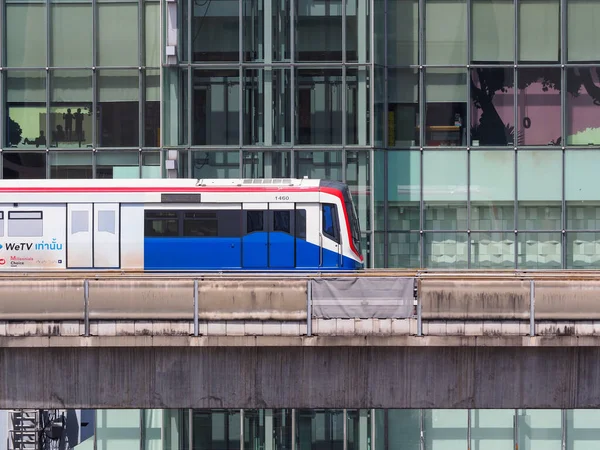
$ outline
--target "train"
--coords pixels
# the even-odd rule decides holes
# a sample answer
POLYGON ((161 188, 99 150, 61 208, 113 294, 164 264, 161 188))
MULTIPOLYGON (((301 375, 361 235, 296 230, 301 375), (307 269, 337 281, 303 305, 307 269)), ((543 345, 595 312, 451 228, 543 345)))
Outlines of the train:
POLYGON ((355 271, 363 268, 360 225, 348 186, 340 182, 305 178, 301 179, 119 179, 51 180, 0 180, 0 271, 127 271, 144 272, 159 271, 355 271))

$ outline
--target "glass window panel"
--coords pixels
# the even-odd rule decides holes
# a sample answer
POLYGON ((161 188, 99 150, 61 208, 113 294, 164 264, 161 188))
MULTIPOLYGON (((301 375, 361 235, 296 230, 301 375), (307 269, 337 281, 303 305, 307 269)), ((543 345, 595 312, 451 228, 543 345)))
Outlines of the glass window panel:
MULTIPOLYGON (((287 409, 282 410, 268 409, 248 409, 244 411, 244 447, 251 450, 272 449, 280 449, 291 448, 292 433, 291 435, 291 410, 287 409)), ((196 447, 199 448, 216 448, 210 447, 196 447)), ((216 430, 213 425, 213 432, 216 430)))
POLYGON ((342 181, 343 177, 342 160, 342 151, 294 151, 295 161, 295 166, 298 178, 307 177, 313 179, 322 179, 342 181))
POLYGON ((347 450, 371 450, 372 435, 371 430, 371 410, 367 409, 362 409, 358 410, 347 410, 347 450))
POLYGON ((547 232, 543 233, 518 233, 518 250, 517 267, 521 269, 560 269, 562 265, 561 233, 554 233, 547 232))
POLYGON ((518 123, 520 141, 522 145, 562 145, 561 120, 561 100, 560 96, 561 82, 561 68, 536 68, 534 69, 518 69, 518 81, 519 87, 517 101, 518 123))
POLYGON ((423 152, 423 199, 426 201, 466 201, 467 197, 467 151, 443 151, 433 150, 423 152))
POLYGON ((192 145, 239 145, 239 113, 240 109, 239 100, 239 71, 235 70, 194 70, 192 102, 192 118, 193 128, 192 145))
POLYGON ((335 69, 305 69, 297 71, 296 111, 297 129, 296 142, 301 145, 336 144, 341 144, 342 138, 342 83, 341 70, 335 69))
MULTIPOLYGON (((388 268, 414 268, 421 267, 420 260, 420 235, 417 233, 400 233, 392 232, 388 234, 388 268)), ((418 432, 419 428, 417 423, 416 431, 418 432)))
POLYGON ((290 2, 275 0, 242 0, 244 27, 243 26, 244 37, 243 42, 244 50, 243 57, 245 61, 263 61, 267 62, 278 61, 289 61, 290 57, 290 2))
POLYGON ((388 125, 388 146, 393 147, 419 146, 419 76, 417 70, 409 69, 390 69, 388 73, 388 115, 387 119, 388 125))
POLYGON ((8 129, 6 133, 7 141, 7 147, 23 149, 40 148, 45 148, 47 144, 46 115, 46 71, 26 71, 20 72, 8 71, 6 78, 6 103, 8 119, 8 129))
POLYGON ((425 51, 426 63, 443 65, 458 64, 467 64, 467 5, 465 0, 426 0, 426 47, 425 51))
POLYGON ((104 448, 115 448, 119 449, 132 448, 139 448, 141 439, 141 431, 140 427, 141 421, 140 409, 123 410, 113 409, 111 410, 101 409, 96 410, 96 442, 99 447, 104 448))
POLYGON ((412 230, 420 230, 420 180, 421 176, 420 172, 420 152, 414 151, 388 151, 386 167, 388 172, 387 177, 388 201, 388 229, 393 230, 403 231, 412 230))
POLYGON ((573 201, 567 203, 566 219, 567 223, 566 227, 570 230, 600 230, 600 202, 596 201, 573 201))
MULTIPOLYGON (((186 409, 162 409, 163 414, 162 441, 160 448, 154 448, 153 450, 178 450, 189 449, 188 444, 191 433, 195 430, 190 430, 190 411, 186 409)), ((238 424, 233 426, 233 430, 239 434, 239 416, 238 418, 238 424)), ((239 437, 238 444, 239 446, 239 437)))
POLYGON ((518 444, 520 448, 527 448, 531 450, 560 450, 562 447, 562 415, 560 410, 533 410, 518 410, 518 444))
POLYGON ((160 55, 159 51, 160 45, 160 36, 159 32, 160 28, 160 2, 146 2, 144 5, 144 35, 145 39, 144 43, 145 47, 145 60, 144 62, 146 67, 156 67, 160 66, 160 55))
MULTIPOLYGON (((365 63, 369 61, 369 44, 372 38, 377 38, 369 33, 370 16, 369 11, 369 0, 344 0, 346 3, 346 61, 353 62, 365 63)), ((375 14, 376 26, 384 27, 384 23, 385 17, 383 13, 384 2, 380 0, 375 3, 375 14)), ((384 64, 383 58, 379 63, 384 64)))
POLYGON ((467 72, 462 69, 428 69, 426 75, 426 130, 425 137, 427 146, 457 146, 466 145, 466 120, 467 98, 467 72))
POLYGON ((514 17, 514 9, 513 0, 473 0, 472 9, 472 62, 482 63, 489 62, 503 62, 508 63, 514 61, 514 30, 515 26, 514 17))
MULTIPOLYGON (((369 123, 370 95, 370 82, 369 75, 370 71, 368 67, 361 67, 357 69, 348 68, 346 72, 346 115, 347 132, 346 143, 349 145, 360 145, 365 146, 369 144, 369 135, 370 127, 369 123)), ((382 104, 385 98, 381 98, 382 104)))
MULTIPOLYGON (((471 269, 509 269, 515 267, 515 239, 514 232, 506 233, 491 233, 475 232, 470 234, 471 269)), ((507 429, 509 433, 510 441, 506 441, 507 437, 503 429, 504 439, 495 437, 496 433, 486 432, 490 425, 479 425, 481 428, 477 434, 475 426, 472 431, 472 448, 486 448, 510 449, 507 444, 512 445, 512 428, 507 429)), ((488 416, 487 421, 492 421, 488 416)), ((485 418, 480 420, 485 423, 485 418)))
POLYGON ((518 199, 528 201, 560 201, 562 197, 562 151, 540 150, 542 151, 518 151, 517 156, 518 184, 518 199))
POLYGON ((62 148, 79 148, 92 146, 93 121, 92 112, 92 72, 85 70, 55 70, 50 73, 50 85, 51 89, 50 96, 51 101, 50 110, 50 146, 62 148))
MULTIPOLYGON (((424 244, 424 267, 432 269, 466 269, 468 262, 468 237, 467 233, 450 232, 428 232, 423 234, 424 244)), ((460 448, 464 448, 466 444, 463 442, 460 448)))
POLYGON ((163 178, 162 173, 162 169, 160 165, 160 151, 154 151, 152 152, 143 152, 141 156, 142 156, 142 160, 141 175, 142 178, 163 178))
POLYGON ((163 423, 165 416, 163 410, 159 409, 143 409, 144 419, 142 423, 144 428, 143 433, 144 439, 143 448, 146 450, 161 450, 169 448, 166 442, 163 447, 163 423))
POLYGON ((397 65, 411 65, 418 64, 419 60, 418 49, 419 24, 418 9, 418 0, 389 0, 387 17, 388 65, 392 66, 397 65))
POLYGON ((98 118, 97 139, 99 147, 139 147, 139 74, 137 70, 99 70, 98 75, 98 118))
POLYGON ((592 150, 570 150, 565 153, 565 199, 568 201, 576 200, 577 201, 597 201, 600 184, 597 167, 600 167, 600 151, 592 150))
POLYGON ((131 151, 111 152, 101 151, 96 154, 96 178, 128 179, 127 178, 135 179, 140 178, 140 168, 139 163, 140 153, 136 151, 131 151))
POLYGON ((344 415, 342 410, 306 410, 301 409, 296 410, 297 450, 311 450, 317 448, 325 448, 329 449, 340 450, 344 448, 344 415))
POLYGON ((567 54, 569 62, 593 62, 598 61, 598 49, 600 46, 600 29, 597 24, 600 23, 600 4, 595 0, 569 0, 567 3, 567 38, 568 45, 567 54))
POLYGON ((600 68, 596 67, 567 68, 567 89, 568 93, 566 101, 567 127, 567 145, 588 145, 592 144, 596 145, 600 144, 600 115, 596 114, 600 103, 600 68))
POLYGON ((6 65, 9 67, 47 67, 46 52, 46 9, 44 4, 29 3, 23 4, 14 4, 10 3, 6 5, 6 36, 11 37, 6 42, 6 65))
POLYGON ((315 2, 311 0, 296 0, 296 61, 342 61, 342 2, 315 2))
POLYGON ((519 135, 515 141, 514 112, 514 74, 512 68, 479 68, 471 70, 471 137, 473 146, 507 146, 522 145, 522 140, 519 135))
MULTIPOLYGON (((374 232, 374 250, 373 254, 374 266, 376 268, 383 268, 387 267, 385 264, 384 245, 385 247, 385 233, 381 232, 374 232)), ((376 444, 376 449, 382 449, 383 447, 381 442, 382 440, 378 437, 382 434, 377 434, 376 444)), ((363 257, 364 255, 365 245, 362 241, 361 243, 363 250, 363 257)), ((376 415, 378 411, 379 412, 383 412, 383 410, 376 410, 376 415)), ((381 433, 380 432, 377 428, 377 433, 381 433)), ((367 265, 364 267, 368 267, 367 265)))
MULTIPOLYGON (((387 426, 389 450, 420 450, 420 431, 421 425, 420 410, 416 409, 390 409, 388 412, 388 426, 387 426)), ((376 437, 376 441, 385 442, 384 440, 376 437)))
POLYGON ((191 172, 188 176, 188 151, 180 151, 179 161, 181 165, 179 177, 190 177, 199 179, 206 178, 240 178, 240 155, 239 151, 214 151, 191 151, 191 172))
MULTIPOLYGON (((471 448, 475 449, 498 450, 514 450, 514 410, 490 409, 476 409, 470 411, 471 417, 471 448)), ((514 266, 514 258, 512 262, 514 266)))
POLYGON ((518 213, 518 229, 531 231, 542 230, 562 230, 562 218, 561 214, 562 208, 560 202, 546 202, 542 203, 524 202, 519 202, 518 213))
POLYGON ((160 74, 159 69, 147 69, 144 73, 144 87, 145 91, 144 106, 144 147, 160 147, 160 74))
POLYGON ((192 42, 192 62, 222 61, 239 61, 239 0, 220 0, 218 1, 210 1, 194 2, 192 7, 193 11, 193 18, 191 38, 192 42))
MULTIPOLYGON (((571 410, 566 410, 567 428, 566 426, 567 445, 566 449, 581 450, 593 450, 597 449, 600 442, 600 410, 594 409, 575 409, 571 410)), ((596 252, 597 256, 600 252, 596 252)))
POLYGON ((50 36, 51 48, 51 65, 56 67, 65 66, 92 66, 92 34, 90 30, 92 26, 92 7, 88 4, 53 4, 51 7, 50 36))
POLYGON ((2 152, 3 166, 3 179, 46 179, 46 152, 9 152, 5 150, 2 152))
POLYGON ((467 440, 468 414, 468 410, 442 410, 430 409, 423 411, 423 431, 425 442, 425 448, 435 450, 462 450, 468 446, 467 440))
POLYGON ((560 9, 558 0, 521 0, 519 3, 519 61, 524 62, 538 62, 559 63, 559 48, 560 34, 559 11, 560 9))
POLYGON ((50 167, 50 178, 57 179, 88 179, 93 178, 92 157, 92 151, 70 152, 56 152, 52 151, 48 155, 50 167))
POLYGON ((243 178, 283 178, 290 177, 290 152, 286 151, 261 151, 255 152, 253 151, 243 152, 243 178))
MULTIPOLYGON (((374 72, 374 84, 373 88, 374 106, 373 114, 374 118, 374 131, 373 142, 376 147, 384 147, 384 142, 388 119, 385 108, 385 68, 376 65, 374 72)), ((368 118, 368 116, 361 116, 368 118)))
POLYGON ((188 73, 187 69, 175 69, 168 67, 164 69, 164 81, 166 88, 163 92, 163 125, 161 129, 161 133, 164 137, 164 144, 167 146, 174 146, 183 145, 189 143, 188 138, 188 134, 189 126, 187 117, 190 99, 188 99, 188 73))
MULTIPOLYGON (((600 233, 588 232, 567 232, 567 247, 566 251, 567 255, 567 269, 586 270, 600 268, 600 233)), ((600 442, 600 434, 592 438, 588 437, 592 430, 584 430, 589 427, 598 430, 599 420, 598 416, 592 414, 593 422, 583 417, 578 420, 579 424, 569 424, 568 432, 568 436, 575 441, 574 446, 569 448, 580 449, 597 449, 600 442)), ((580 409, 580 414, 584 411, 580 409)), ((573 416, 579 416, 579 414, 573 416)))
POLYGON ((98 53, 97 57, 99 66, 133 66, 137 67, 140 65, 138 43, 138 3, 99 3, 97 6, 98 36, 98 53))
POLYGON ((470 166, 470 197, 472 204, 470 229, 475 230, 514 230, 514 199, 515 195, 514 182, 515 173, 514 164, 514 151, 472 151, 470 166))
POLYGON ((370 194, 370 151, 347 151, 346 156, 346 184, 348 185, 358 217, 361 229, 365 231, 371 230, 370 215, 370 205, 371 201, 370 194))
POLYGON ((385 230, 385 207, 387 206, 385 200, 385 191, 388 187, 385 179, 385 175, 387 168, 387 158, 385 150, 376 149, 374 152, 373 166, 373 190, 372 188, 374 203, 374 220, 373 229, 377 231, 381 231, 385 230))

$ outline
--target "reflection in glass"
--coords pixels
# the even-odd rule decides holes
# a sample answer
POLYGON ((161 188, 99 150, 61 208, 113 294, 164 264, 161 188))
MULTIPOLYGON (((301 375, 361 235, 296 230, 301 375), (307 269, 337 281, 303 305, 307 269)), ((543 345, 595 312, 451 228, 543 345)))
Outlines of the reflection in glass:
POLYGON ((296 8, 296 61, 342 61, 342 2, 314 2, 310 0, 298 0, 295 2, 296 8))
POLYGON ((138 67, 140 64, 138 46, 138 7, 137 3, 100 3, 97 5, 98 41, 98 48, 97 63, 101 66, 133 66, 138 67))
POLYGON ((358 410, 347 410, 347 450, 373 450, 370 445, 372 441, 371 424, 371 409, 360 409, 358 410))
POLYGON ((47 64, 46 59, 46 8, 44 3, 33 3, 16 4, 6 4, 5 11, 6 36, 11 37, 1 44, 6 46, 6 51, 5 58, 7 67, 46 67, 47 64))
MULTIPOLYGON (((515 267, 515 239, 514 232, 507 233, 483 232, 473 232, 470 236, 470 249, 471 255, 470 268, 483 269, 507 269, 515 267)), ((482 433, 480 439, 485 440, 486 438, 484 433, 482 433)), ((512 444, 512 429, 510 433, 512 444)))
MULTIPOLYGON (((559 63, 559 58, 560 28, 559 15, 560 9, 559 0, 520 0, 518 4, 519 10, 519 48, 518 59, 522 62, 549 63, 559 63)), ((578 23, 577 27, 582 27, 581 23, 578 23)))
MULTIPOLYGON (((567 232, 567 247, 566 251, 567 259, 566 269, 579 269, 584 270, 600 268, 600 232, 567 232)), ((597 441, 594 445, 594 450, 597 448, 597 441)), ((597 429, 597 423, 593 426, 597 429)), ((593 447, 587 447, 591 449, 593 447)))
POLYGON ((461 146, 466 145, 467 126, 466 121, 467 93, 466 72, 461 69, 428 69, 426 73, 426 125, 425 140, 426 146, 461 146))
POLYGON ((385 99, 385 69, 380 66, 376 66, 374 72, 374 79, 373 94, 374 100, 373 115, 374 129, 373 144, 378 147, 383 147, 387 126, 388 118, 386 112, 385 99))
POLYGON ((140 153, 136 151, 127 151, 115 152, 99 151, 96 155, 96 178, 128 179, 127 178, 135 179, 140 178, 140 165, 139 163, 140 153))
POLYGON ((123 410, 113 409, 109 410, 103 409, 96 410, 96 445, 100 448, 140 448, 141 432, 140 426, 141 422, 141 414, 139 409, 133 409, 123 410))
MULTIPOLYGON (((364 63, 368 62, 369 43, 374 37, 369 35, 369 21, 370 17, 369 10, 369 0, 346 0, 346 61, 364 63)), ((375 7, 376 11, 375 17, 382 22, 376 22, 376 28, 384 29, 384 24, 385 16, 382 14, 377 14, 379 6, 383 12, 384 3, 380 1, 375 7)), ((379 63, 384 64, 383 58, 379 63)))
POLYGON ((519 230, 562 230, 562 218, 561 214, 562 208, 560 202, 546 202, 542 203, 534 202, 519 202, 518 213, 518 218, 517 225, 519 230))
POLYGON ((560 269, 562 265, 562 256, 561 233, 553 233, 548 232, 544 233, 518 233, 518 250, 517 267, 524 269, 560 269))
POLYGON ((244 50, 243 57, 244 61, 262 61, 266 62, 279 61, 289 61, 290 57, 290 2, 277 0, 242 0, 244 26, 243 30, 244 34, 243 41, 244 50), (270 34, 268 28, 272 29, 270 34))
POLYGON ((519 88, 517 100, 518 123, 523 145, 562 145, 561 120, 561 101, 560 97, 561 79, 561 68, 549 68, 537 69, 520 69, 518 73, 518 80, 519 88))
POLYGON ((418 64, 419 59, 418 48, 419 25, 418 6, 418 0, 388 0, 387 29, 387 41, 388 65, 392 66, 397 65, 405 66, 418 64))
POLYGON ((387 151, 387 158, 388 184, 386 187, 388 191, 388 229, 396 231, 420 230, 420 157, 420 153, 415 151, 387 151))
POLYGON ((406 147, 419 145, 419 79, 418 71, 414 69, 390 69, 388 73, 388 146, 393 147, 406 147))
POLYGON ((515 17, 513 0, 473 0, 471 17, 472 23, 472 62, 479 63, 512 63, 514 59, 514 39, 515 17))
POLYGON ((144 11, 144 64, 147 67, 156 67, 160 66, 160 33, 157 32, 156 27, 159 22, 160 24, 160 2, 147 1, 143 3, 144 11))
POLYGON ((93 121, 92 108, 92 72, 85 70, 55 70, 50 73, 50 85, 51 89, 50 96, 51 103, 50 108, 50 147, 69 148, 83 148, 92 146, 93 121))
POLYGON ((600 422, 600 410, 596 409, 575 409, 571 410, 566 410, 566 449, 589 450, 596 450, 600 443, 600 429, 597 427, 600 422))
POLYGON ((52 4, 51 9, 50 34, 51 50, 51 65, 56 67, 65 66, 92 66, 92 33, 89 32, 92 25, 92 8, 90 4, 52 4))
POLYGON ((290 177, 290 152, 284 151, 261 151, 255 152, 253 151, 243 152, 243 178, 283 178, 290 177))
POLYGON ((370 203, 371 199, 370 182, 370 151, 347 151, 346 156, 346 183, 350 190, 355 208, 357 212, 361 230, 371 230, 370 215, 371 207, 370 203))
POLYGON ((175 146, 189 144, 188 137, 189 124, 187 119, 189 104, 187 84, 188 80, 188 71, 185 69, 173 68, 169 67, 164 69, 165 86, 169 89, 164 89, 163 108, 163 125, 160 132, 163 136, 163 144, 166 146, 175 146))
POLYGON ((514 152, 508 151, 477 151, 470 152, 470 182, 471 218, 470 230, 514 230, 514 199, 515 195, 514 168, 514 152))
POLYGON ((562 411, 557 409, 551 410, 540 410, 524 409, 518 411, 518 444, 520 448, 527 448, 533 450, 562 450, 562 411))
POLYGON ((240 449, 240 414, 239 410, 222 410, 216 409, 206 410, 198 409, 193 411, 192 427, 193 447, 191 450, 223 450, 236 448, 240 449))
POLYGON ((192 145, 239 145, 239 70, 194 70, 192 99, 192 145))
POLYGON ((162 178, 161 168, 160 163, 160 151, 153 151, 151 152, 143 152, 141 155, 142 159, 141 174, 141 178, 162 178))
POLYGON ((344 415, 342 410, 296 410, 296 450, 311 450, 315 449, 342 450, 344 447, 344 415))
MULTIPOLYGON (((348 68, 346 72, 346 112, 347 116, 346 120, 347 132, 346 143, 349 145, 369 145, 369 133, 370 129, 369 122, 370 89, 369 70, 366 66, 358 69, 348 68)), ((384 97, 381 101, 383 104, 384 97)))
POLYGON ((401 233, 391 232, 388 236, 388 267, 393 268, 414 268, 421 267, 420 260, 420 237, 419 233, 401 233))
POLYGON ((269 449, 272 450, 287 450, 291 449, 292 443, 292 412, 288 409, 279 410, 275 409, 246 409, 244 412, 244 449, 255 450, 269 449))
POLYGON ((144 121, 144 147, 160 147, 160 78, 158 69, 147 69, 144 73, 144 82, 145 96, 143 105, 144 121))
POLYGON ((97 146, 102 147, 139 147, 139 75, 137 70, 98 70, 98 103, 97 146))
MULTIPOLYGON (((471 418, 471 439, 470 448, 474 450, 482 450, 486 449, 501 450, 515 450, 514 439, 514 410, 506 409, 474 409, 469 411, 471 418)), ((512 266, 514 266, 514 257, 512 261, 512 266)), ((514 245, 513 247, 513 256, 514 254, 514 245)))
POLYGON ((92 157, 91 151, 65 152, 55 152, 53 151, 48 154, 50 169, 50 178, 59 179, 88 179, 93 178, 92 157))
POLYGON ((298 178, 308 177, 309 178, 342 181, 343 177, 342 162, 342 151, 295 151, 295 166, 298 178))
POLYGON ((2 151, 3 169, 3 179, 46 179, 46 152, 14 152, 2 151))
MULTIPOLYGON (((377 268, 394 267, 389 264, 386 267, 384 249, 385 245, 385 232, 374 232, 374 247, 375 249, 373 253, 374 267, 377 268)), ((376 448, 383 448, 379 439, 377 437, 376 448)), ((363 249, 365 248, 363 242, 360 243, 363 249)), ((383 411, 377 410, 376 414, 383 411)), ((365 251, 363 250, 363 258, 365 255, 365 251)), ((365 267, 369 267, 369 265, 365 264, 365 267)), ((379 429, 377 429, 377 433, 380 433, 379 429)))
POLYGON ((297 134, 296 143, 301 144, 341 144, 342 136, 342 83, 341 70, 335 69, 299 69, 297 73, 296 100, 297 122, 297 134))
POLYGON ((467 59, 467 25, 466 21, 467 15, 467 5, 465 0, 426 0, 426 64, 448 65, 453 64, 465 64, 467 59), (447 25, 452 23, 452 27, 447 25))
POLYGON ((567 208, 566 212, 567 230, 600 230, 600 202, 596 201, 574 201, 566 203, 567 208))
POLYGON ((423 411, 423 431, 426 449, 434 449, 441 448, 445 450, 455 450, 468 448, 467 436, 468 420, 468 410, 461 410, 457 409, 451 410, 428 409, 423 411))
POLYGON ((567 3, 567 23, 566 27, 567 35, 567 42, 568 46, 567 51, 568 62, 579 62, 596 63, 598 60, 598 49, 600 46, 600 29, 597 25, 597 21, 600 14, 600 3, 593 0, 569 0, 567 3))
MULTIPOLYGON (((223 61, 239 61, 239 0, 220 0, 218 1, 203 1, 193 2, 192 7, 193 18, 191 35, 192 57, 192 62, 223 61)), ((188 23, 183 23, 186 28, 188 23)))
POLYGON ((471 70, 471 132, 472 146, 509 146, 522 145, 522 134, 515 136, 514 117, 514 96, 513 92, 514 78, 513 69, 493 68, 478 68, 471 70))
POLYGON ((45 71, 8 71, 6 78, 6 101, 8 120, 5 136, 7 141, 6 147, 25 149, 46 148, 47 144, 46 103, 46 76, 45 71))
POLYGON ((199 179, 206 178, 239 178, 240 174, 239 151, 191 151, 191 170, 188 175, 188 151, 180 151, 179 160, 181 165, 179 177, 190 177, 199 179))
POLYGON ((581 145, 600 144, 600 116, 598 113, 600 110, 600 67, 572 67, 567 69, 567 99, 566 103, 567 125, 567 145, 581 145))
MULTIPOLYGON (((420 437, 421 421, 421 410, 415 409, 391 409, 387 410, 388 420, 387 436, 389 445, 389 450, 421 450, 421 441, 420 437)), ((381 440, 376 437, 376 443, 381 440)))

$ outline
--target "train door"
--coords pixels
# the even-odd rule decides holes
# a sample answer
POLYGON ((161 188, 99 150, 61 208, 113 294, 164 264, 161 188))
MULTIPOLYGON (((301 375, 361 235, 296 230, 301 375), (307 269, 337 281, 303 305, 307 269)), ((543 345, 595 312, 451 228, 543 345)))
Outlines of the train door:
POLYGON ((269 222, 269 234, 268 238, 269 260, 269 267, 275 269, 292 269, 295 265, 295 207, 294 203, 270 203, 268 212, 269 222))
POLYGON ((68 204, 67 233, 67 262, 68 268, 100 268, 111 269, 120 267, 120 205, 116 203, 81 203, 81 204, 68 204))
POLYGON ((321 204, 321 228, 320 237, 321 265, 325 268, 337 268, 342 266, 342 252, 340 227, 338 218, 339 216, 337 205, 328 203, 321 204))
POLYGON ((267 213, 268 207, 267 203, 243 203, 243 217, 242 250, 242 268, 253 270, 266 269, 268 266, 268 226, 267 213))

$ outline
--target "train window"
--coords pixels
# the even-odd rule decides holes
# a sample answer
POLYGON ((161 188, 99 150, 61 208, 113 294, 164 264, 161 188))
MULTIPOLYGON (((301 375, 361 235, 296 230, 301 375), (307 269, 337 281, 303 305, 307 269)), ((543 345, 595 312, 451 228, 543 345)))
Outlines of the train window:
POLYGON ((339 230, 337 218, 337 209, 336 205, 332 204, 322 204, 322 230, 323 234, 338 243, 340 242, 339 230))
POLYGON ((43 237, 43 215, 41 211, 10 211, 8 214, 8 236, 13 237, 43 237))
POLYGON ((116 230, 116 216, 115 211, 111 210, 106 210, 102 211, 98 211, 98 232, 106 232, 111 234, 115 234, 116 230))
POLYGON ((179 235, 179 218, 177 212, 171 211, 146 211, 145 216, 145 237, 175 237, 179 235))
POLYGON ((296 238, 306 240, 306 210, 302 209, 297 209, 295 212, 295 226, 296 238))
POLYGON ((291 211, 279 210, 275 210, 273 213, 273 231, 275 232, 279 231, 291 234, 291 222, 290 218, 291 214, 291 211))
POLYGON ((4 212, 0 211, 0 237, 3 237, 4 235, 4 212))
POLYGON ((218 237, 241 237, 241 210, 221 210, 217 212, 218 222, 218 237))
POLYGON ((71 212, 71 235, 81 232, 89 232, 89 212, 84 210, 77 211, 76 209, 71 212))
POLYGON ((264 211, 254 210, 246 211, 246 234, 249 234, 253 232, 259 232, 264 231, 264 211))
POLYGON ((218 222, 217 213, 214 211, 184 211, 183 234, 186 237, 218 237, 218 222))

